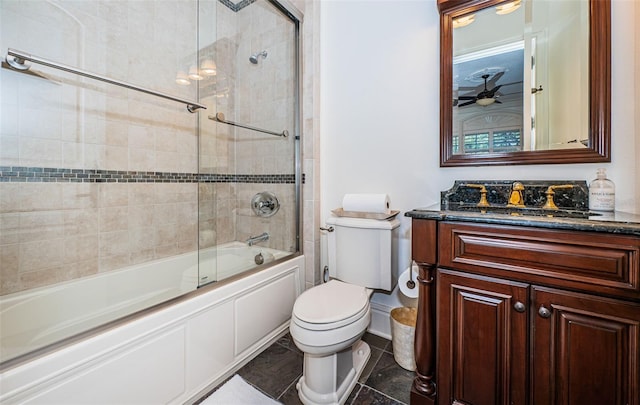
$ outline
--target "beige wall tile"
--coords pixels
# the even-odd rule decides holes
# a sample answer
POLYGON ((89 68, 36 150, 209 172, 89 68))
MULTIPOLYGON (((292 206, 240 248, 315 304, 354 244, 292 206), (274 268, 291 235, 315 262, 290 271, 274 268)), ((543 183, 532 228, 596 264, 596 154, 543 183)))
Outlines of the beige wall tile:
POLYGON ((36 270, 48 268, 62 265, 63 261, 63 239, 44 240, 22 243, 20 245, 20 272, 29 272, 36 270))
POLYGON ((128 207, 128 218, 127 216, 128 224, 130 229, 151 227, 155 225, 154 218, 154 212, 153 205, 149 204, 150 205, 133 205, 128 207))
POLYGON ((62 268, 62 272, 59 276, 61 280, 59 281, 66 281, 73 280, 84 277, 96 274, 98 271, 99 265, 97 256, 87 260, 73 263, 73 265, 66 265, 62 268))
POLYGON ((125 206, 129 204, 129 183, 104 183, 99 185, 99 194, 98 207, 104 207, 125 206))
POLYGON ((99 186, 94 183, 62 183, 60 184, 63 194, 63 209, 88 209, 97 208, 99 201, 99 186))
POLYGON ((142 149, 149 149, 153 150, 155 147, 155 140, 154 135, 151 128, 145 126, 137 125, 130 125, 128 131, 128 144, 130 147, 142 149))
POLYGON ((127 254, 121 254, 110 256, 100 256, 99 261, 98 268, 98 272, 102 273, 114 270, 118 270, 131 265, 131 261, 130 254, 126 253, 127 254))
POLYGON ((71 268, 75 268, 77 266, 72 266, 79 262, 94 261, 97 267, 98 250, 99 246, 97 235, 86 235, 84 236, 80 236, 68 237, 64 239, 64 249, 63 262, 66 264, 72 264, 71 268))
MULTIPOLYGON (((19 137, 15 136, 5 135, 0 135, 0 164, 8 166, 20 165, 19 154, 19 137)), ((0 109, 5 107, 0 104, 0 109)))
POLYGON ((113 232, 105 232, 99 234, 99 250, 100 258, 112 256, 129 255, 129 235, 128 231, 115 231, 113 232))
POLYGON ((128 218, 129 218, 127 205, 117 207, 99 208, 99 229, 101 233, 117 231, 127 230, 129 226, 128 218))
POLYGON ((139 228, 133 228, 129 230, 129 244, 132 255, 140 251, 146 251, 150 250, 152 251, 156 244, 155 241, 155 233, 153 227, 141 227, 139 228))
POLYGON ((169 224, 175 224, 177 221, 176 214, 178 205, 174 203, 169 203, 167 204, 157 204, 153 206, 154 210, 153 221, 155 225, 162 226, 169 224))
POLYGON ((3 295, 18 291, 20 290, 19 265, 19 245, 15 244, 9 245, 0 245, 0 295, 3 295))
POLYGON ((150 205, 156 202, 155 194, 156 192, 156 185, 152 183, 127 183, 126 187, 128 194, 128 201, 131 206, 144 205, 150 205))
POLYGON ((60 266, 43 269, 24 272, 19 274, 20 289, 25 290, 41 287, 57 283, 57 282, 62 281, 59 276, 62 272, 60 266))
MULTIPOLYGON (((125 147, 115 146, 111 146, 107 145, 105 148, 105 155, 104 166, 100 169, 115 170, 129 170, 129 158, 128 153, 131 150, 125 147)), ((135 166, 136 161, 132 160, 130 164, 135 166)), ((140 169, 134 168, 131 170, 142 170, 140 169)), ((131 149, 132 152, 135 149, 131 149)))
POLYGON ((15 244, 20 241, 20 235, 21 231, 20 224, 20 213, 8 213, 6 214, 0 214, 0 245, 15 244))
POLYGON ((92 235, 97 235, 99 230, 99 210, 96 208, 87 209, 65 210, 63 215, 64 227, 64 235, 67 236, 92 235))
POLYGON ((64 236, 64 216, 63 211, 34 211, 20 214, 19 233, 19 238, 20 242, 29 242, 43 240, 48 240, 60 238, 64 236))
POLYGON ((155 170, 163 171, 157 167, 156 156, 156 152, 152 149, 145 149, 131 148, 128 150, 129 158, 129 170, 136 171, 157 171, 155 170))

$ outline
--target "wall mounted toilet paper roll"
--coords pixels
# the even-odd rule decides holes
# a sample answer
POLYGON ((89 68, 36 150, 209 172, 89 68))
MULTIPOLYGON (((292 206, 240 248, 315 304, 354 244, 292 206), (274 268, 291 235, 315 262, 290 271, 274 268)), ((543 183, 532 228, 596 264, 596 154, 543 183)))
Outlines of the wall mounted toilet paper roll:
POLYGON ((402 294, 409 298, 418 298, 418 288, 417 277, 419 269, 417 265, 413 265, 412 274, 413 272, 413 280, 415 283, 415 287, 412 289, 407 286, 407 282, 410 280, 411 272, 409 267, 402 273, 400 275, 398 279, 398 286, 402 294))
POLYGON ((388 194, 345 194, 342 207, 344 211, 377 213, 388 214, 390 213, 390 200, 388 194))

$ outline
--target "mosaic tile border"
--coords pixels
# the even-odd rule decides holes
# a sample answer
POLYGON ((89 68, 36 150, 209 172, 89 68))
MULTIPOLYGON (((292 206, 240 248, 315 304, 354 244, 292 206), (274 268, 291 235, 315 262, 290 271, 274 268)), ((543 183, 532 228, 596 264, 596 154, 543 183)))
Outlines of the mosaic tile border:
POLYGON ((295 174, 261 174, 257 175, 247 174, 213 174, 166 172, 126 171, 91 169, 48 168, 13 166, 0 166, 0 182, 53 182, 76 183, 210 183, 260 183, 283 184, 295 184, 295 174))
POLYGON ((237 12, 251 4, 257 1, 258 0, 243 0, 236 4, 229 0, 219 0, 220 3, 224 5, 231 10, 235 12, 237 12))

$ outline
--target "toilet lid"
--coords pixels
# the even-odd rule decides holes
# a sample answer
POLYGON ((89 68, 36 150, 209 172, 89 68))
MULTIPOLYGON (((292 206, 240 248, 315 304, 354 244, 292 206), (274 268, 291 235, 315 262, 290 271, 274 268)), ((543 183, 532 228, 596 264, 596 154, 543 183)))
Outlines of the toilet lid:
POLYGON ((369 305, 369 295, 366 288, 334 280, 330 280, 329 282, 312 288, 306 291, 298 297, 294 305, 293 312, 296 318, 308 323, 319 324, 334 323, 349 318, 360 312, 369 305))

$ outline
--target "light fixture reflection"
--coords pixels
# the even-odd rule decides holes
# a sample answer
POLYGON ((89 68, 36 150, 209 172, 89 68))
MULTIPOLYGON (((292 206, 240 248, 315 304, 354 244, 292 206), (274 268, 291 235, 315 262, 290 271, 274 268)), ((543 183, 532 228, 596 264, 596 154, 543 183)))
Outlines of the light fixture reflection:
POLYGON ((485 107, 494 103, 496 99, 492 98, 481 98, 476 100, 476 104, 480 105, 481 106, 485 106, 485 107))
POLYGON ((498 6, 496 6, 496 14, 501 15, 509 14, 509 13, 513 12, 518 9, 521 5, 521 0, 516 0, 514 1, 502 4, 498 6))
POLYGON ((202 62, 202 63, 200 71, 203 75, 208 76, 213 76, 217 74, 217 67, 215 63, 212 59, 207 59, 202 62))
POLYGON ((181 71, 182 72, 178 72, 175 81, 178 85, 183 85, 185 86, 190 84, 190 82, 186 73, 181 71))
POLYGON ((454 29, 456 28, 460 28, 468 25, 474 22, 475 20, 475 14, 470 14, 453 19, 452 24, 454 29))
POLYGON ((198 81, 203 79, 203 77, 195 66, 191 66, 189 70, 188 78, 198 81))

